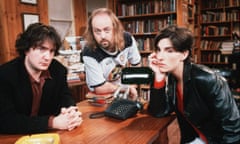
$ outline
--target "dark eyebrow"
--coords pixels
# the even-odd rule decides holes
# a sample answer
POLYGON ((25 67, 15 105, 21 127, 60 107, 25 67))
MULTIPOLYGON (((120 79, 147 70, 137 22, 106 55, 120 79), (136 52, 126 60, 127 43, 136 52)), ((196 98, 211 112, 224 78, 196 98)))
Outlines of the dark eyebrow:
POLYGON ((170 49, 171 51, 171 49, 175 50, 175 48, 171 46, 172 47, 167 47, 164 49, 169 50, 170 49))
POLYGON ((37 46, 40 47, 44 49, 48 49, 52 51, 56 51, 56 47, 55 47, 51 49, 42 45, 37 46))
MULTIPOLYGON (((171 46, 163 48, 166 50, 171 50, 171 49, 175 50, 175 48, 171 46)), ((161 48, 159 46, 157 50, 161 50, 161 48)))

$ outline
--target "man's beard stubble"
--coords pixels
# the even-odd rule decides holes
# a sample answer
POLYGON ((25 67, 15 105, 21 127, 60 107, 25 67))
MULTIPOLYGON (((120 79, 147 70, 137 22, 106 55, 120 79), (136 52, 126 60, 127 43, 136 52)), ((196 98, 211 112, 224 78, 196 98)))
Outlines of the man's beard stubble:
POLYGON ((114 52, 115 50, 116 49, 112 46, 111 42, 105 39, 100 42, 100 46, 106 50, 111 51, 109 52, 114 52))

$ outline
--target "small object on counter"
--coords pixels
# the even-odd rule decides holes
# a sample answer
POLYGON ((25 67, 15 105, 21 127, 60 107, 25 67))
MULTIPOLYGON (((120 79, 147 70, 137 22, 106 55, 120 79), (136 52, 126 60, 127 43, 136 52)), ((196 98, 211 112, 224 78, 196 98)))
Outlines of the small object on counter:
POLYGON ((101 95, 93 93, 94 92, 88 92, 86 96, 87 99, 89 103, 95 106, 104 106, 106 104, 111 102, 113 97, 113 95, 109 93, 110 94, 101 94, 101 95))
POLYGON ((25 136, 20 137, 15 143, 16 144, 60 144, 60 139, 58 134, 56 133, 46 133, 48 134, 44 133, 46 134, 37 134, 25 136))

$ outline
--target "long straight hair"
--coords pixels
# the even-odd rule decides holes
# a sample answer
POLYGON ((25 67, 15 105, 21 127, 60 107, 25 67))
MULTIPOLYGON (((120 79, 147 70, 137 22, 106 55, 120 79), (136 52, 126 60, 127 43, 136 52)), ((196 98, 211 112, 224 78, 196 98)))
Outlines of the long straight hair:
POLYGON ((113 43, 117 49, 121 51, 124 47, 125 44, 124 39, 124 31, 123 27, 121 23, 114 13, 109 9, 105 8, 100 8, 95 10, 94 10, 88 20, 88 24, 84 34, 84 37, 86 41, 86 45, 87 47, 95 49, 97 47, 97 43, 94 37, 93 32, 92 24, 92 20, 95 16, 99 14, 104 14, 102 13, 109 15, 110 19, 112 20, 113 28, 113 43))

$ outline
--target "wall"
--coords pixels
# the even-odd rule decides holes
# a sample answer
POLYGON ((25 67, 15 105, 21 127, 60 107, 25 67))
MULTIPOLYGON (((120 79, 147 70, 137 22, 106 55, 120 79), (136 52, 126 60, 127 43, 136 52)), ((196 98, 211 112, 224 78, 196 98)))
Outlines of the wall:
POLYGON ((34 13, 39 14, 40 18, 40 22, 48 24, 48 5, 46 0, 37 0, 38 4, 37 5, 33 5, 25 4, 21 3, 20 0, 1 0, 0 3, 0 32, 1 30, 0 37, 0 45, 1 43, 0 50, 0 64, 4 63, 16 57, 17 55, 16 51, 15 50, 15 40, 18 34, 22 32, 23 32, 23 26, 22 17, 21 17, 23 13, 34 13))
POLYGON ((87 9, 88 15, 95 9, 103 7, 106 7, 107 5, 107 0, 87 0, 87 9))
POLYGON ((67 36, 75 35, 75 26, 73 16, 73 11, 72 0, 48 0, 49 14, 49 24, 54 27, 55 27, 58 32, 60 34, 62 41, 67 36))
POLYGON ((74 16, 75 30, 75 34, 78 35, 82 35, 84 33, 87 23, 86 5, 86 0, 73 0, 73 4, 74 16))
MULTIPOLYGON (((19 33, 23 32, 23 28, 21 16, 22 13, 35 13, 39 14, 40 18, 40 22, 44 23, 45 24, 49 24, 48 2, 48 0, 37 0, 38 4, 37 5, 33 5, 25 4, 21 3, 20 0, 0 0, 0 45, 1 43, 0 50, 0 64, 4 63, 16 57, 17 55, 16 51, 15 50, 15 42, 16 38, 19 33)), ((84 33, 87 23, 87 10, 86 5, 88 0, 72 0, 73 6, 73 16, 75 28, 75 35, 81 35, 84 33)), ((102 7, 105 3, 101 1, 107 1, 106 4, 111 8, 113 7, 113 0, 94 0, 96 1, 92 3, 99 3, 99 5, 93 7, 102 7)))

